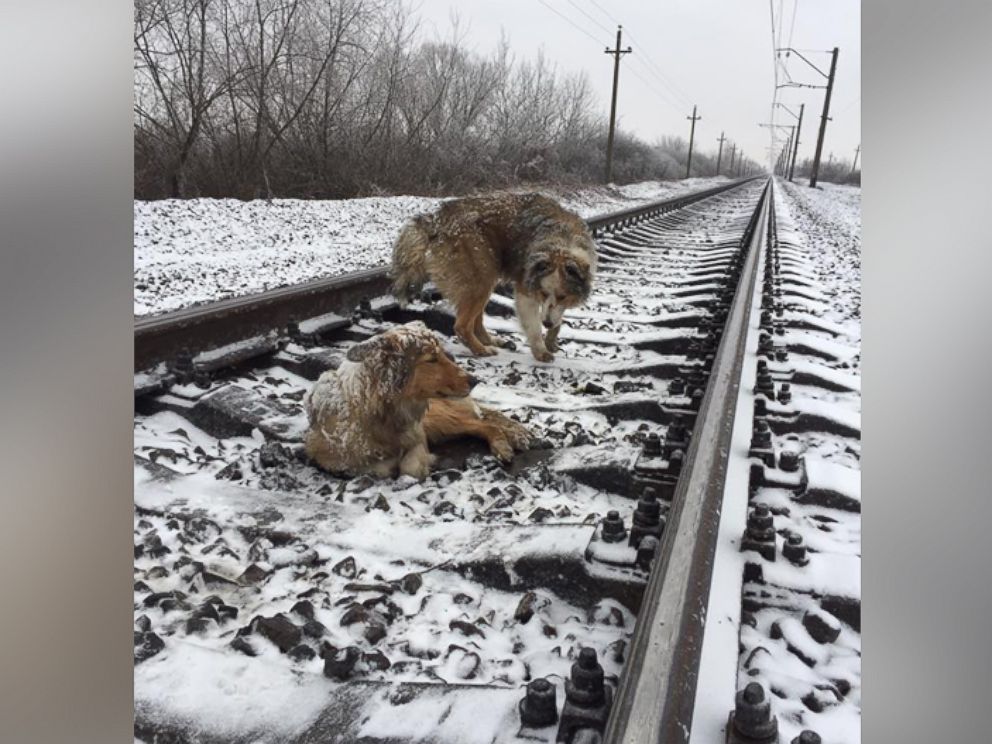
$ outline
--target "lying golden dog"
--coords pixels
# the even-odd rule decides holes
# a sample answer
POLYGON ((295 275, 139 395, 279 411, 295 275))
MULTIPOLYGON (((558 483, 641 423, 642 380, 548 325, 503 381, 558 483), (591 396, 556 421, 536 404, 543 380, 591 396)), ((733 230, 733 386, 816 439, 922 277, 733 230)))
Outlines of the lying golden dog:
POLYGON ((305 437, 306 452, 319 466, 329 471, 349 475, 370 474, 384 478, 400 473, 420 479, 426 478, 433 460, 427 445, 461 436, 474 436, 487 441, 493 454, 505 462, 512 459, 514 451, 525 448, 531 437, 525 427, 497 412, 478 406, 468 395, 478 381, 452 361, 435 335, 420 321, 399 326, 352 347, 338 369, 323 373, 303 401, 311 425, 305 437))

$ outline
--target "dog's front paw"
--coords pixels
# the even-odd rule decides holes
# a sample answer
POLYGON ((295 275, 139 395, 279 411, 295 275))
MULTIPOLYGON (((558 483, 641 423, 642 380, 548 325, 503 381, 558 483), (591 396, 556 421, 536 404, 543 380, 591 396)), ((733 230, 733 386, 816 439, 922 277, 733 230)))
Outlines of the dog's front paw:
POLYGON ((403 475, 408 475, 414 478, 418 481, 422 481, 427 478, 430 472, 430 464, 425 462, 423 463, 410 464, 400 469, 400 473, 403 475))
POLYGON ((545 339, 545 345, 549 352, 555 353, 560 350, 556 340, 552 339, 545 339))
POLYGON ((514 449, 506 438, 502 437, 498 437, 490 440, 490 450, 495 457, 504 463, 512 460, 514 453, 514 449))
POLYGON ((551 352, 546 349, 533 349, 532 351, 534 358, 538 361, 547 363, 554 361, 554 356, 551 352))
POLYGON ((429 475, 431 466, 435 458, 425 449, 410 451, 400 464, 399 470, 400 474, 411 476, 417 480, 422 481, 429 475))
POLYGON ((511 426, 507 428, 506 435, 510 443, 514 450, 523 450, 528 448, 534 439, 533 434, 523 425, 513 421, 511 426))

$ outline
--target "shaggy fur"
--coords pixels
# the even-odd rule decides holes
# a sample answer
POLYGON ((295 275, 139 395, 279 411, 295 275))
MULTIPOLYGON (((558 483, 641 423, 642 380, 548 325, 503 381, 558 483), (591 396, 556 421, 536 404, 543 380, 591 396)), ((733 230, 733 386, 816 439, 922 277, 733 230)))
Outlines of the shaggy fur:
POLYGON ((372 474, 383 478, 402 473, 422 480, 428 473, 433 460, 427 444, 461 436, 474 436, 487 440, 494 455, 505 461, 512 458, 514 450, 527 446, 531 437, 523 426, 495 412, 479 407, 467 396, 477 381, 452 361, 436 337, 421 321, 399 326, 352 347, 338 369, 323 373, 303 401, 311 425, 305 437, 305 451, 322 469, 347 475, 372 474))
POLYGON ((495 355, 495 342, 482 324, 483 311, 498 282, 507 281, 514 285, 517 314, 533 354, 538 361, 552 362, 564 311, 585 302, 591 291, 596 265, 596 247, 584 221, 549 198, 536 194, 502 194, 458 199, 444 203, 437 212, 416 217, 403 228, 394 246, 392 266, 393 292, 402 304, 409 302, 430 279, 456 310, 455 332, 475 355, 495 355), (549 331, 542 337, 542 323, 549 331))

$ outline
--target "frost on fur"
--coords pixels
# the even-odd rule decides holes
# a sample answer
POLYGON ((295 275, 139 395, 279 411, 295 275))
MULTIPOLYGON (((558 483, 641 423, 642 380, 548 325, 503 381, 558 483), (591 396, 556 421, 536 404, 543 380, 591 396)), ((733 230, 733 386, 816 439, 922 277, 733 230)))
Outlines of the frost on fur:
POLYGON ((467 435, 485 438, 504 460, 512 456, 514 446, 495 442, 524 442, 530 438, 521 434, 522 426, 505 418, 495 423, 467 397, 475 380, 447 356, 438 339, 422 322, 417 321, 397 327, 351 347, 338 370, 324 372, 303 400, 310 426, 305 438, 306 453, 321 467, 332 472, 353 475, 369 473, 386 478, 397 471, 421 479, 427 476, 432 461, 427 442, 467 435))
POLYGON ((414 218, 404 226, 394 245, 391 272, 393 283, 393 293, 402 308, 421 292, 428 276, 425 260, 429 244, 428 217, 421 215, 414 218))

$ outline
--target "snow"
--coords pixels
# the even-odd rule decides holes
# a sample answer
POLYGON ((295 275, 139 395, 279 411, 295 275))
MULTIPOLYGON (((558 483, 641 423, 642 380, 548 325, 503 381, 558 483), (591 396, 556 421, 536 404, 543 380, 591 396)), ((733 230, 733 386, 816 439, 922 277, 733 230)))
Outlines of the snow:
MULTIPOLYGON (((390 260, 392 243, 404 222, 415 214, 435 209, 443 199, 411 196, 396 196, 343 200, 300 200, 284 199, 245 201, 230 199, 203 199, 134 201, 134 315, 145 316, 383 265, 390 260)), ((551 188, 533 189, 554 197, 585 218, 715 186, 728 180, 722 177, 667 182, 651 181, 622 186, 594 187, 573 191, 551 188)))
MULTIPOLYGON (((748 551, 746 560, 761 565, 764 583, 744 582, 744 595, 759 607, 741 627, 737 689, 754 680, 763 684, 779 722, 779 741, 790 741, 804 729, 814 729, 827 744, 857 744, 861 738, 861 634, 841 618, 839 639, 822 645, 811 638, 800 620, 806 611, 824 614, 826 597, 835 597, 859 607, 861 596, 861 513, 816 504, 824 494, 837 494, 844 499, 822 503, 861 505, 860 470, 860 226, 860 189, 823 184, 823 189, 810 189, 776 180, 776 207, 781 268, 784 335, 774 335, 775 343, 789 345, 789 360, 768 364, 777 382, 799 373, 804 383, 794 384, 791 404, 768 403, 769 417, 782 413, 800 413, 800 430, 772 438, 776 451, 789 449, 803 454, 810 498, 783 487, 760 487, 753 502, 767 504, 773 512, 779 553, 774 563, 748 551), (786 533, 800 534, 807 547, 807 566, 792 565, 780 552, 786 533)), ((771 471, 777 481, 788 481, 783 472, 771 471)))
MULTIPOLYGON (((250 658, 238 653, 216 651, 187 641, 169 639, 167 652, 163 652, 136 666, 134 672, 135 709, 151 718, 158 714, 175 722, 196 721, 206 733, 252 737, 273 742, 285 740, 300 733, 315 720, 332 695, 334 684, 320 676, 299 673, 278 663, 278 659, 250 658), (211 715, 203 716, 204 701, 209 701, 211 715)), ((269 655, 280 656, 274 647, 269 655)))
MULTIPOLYGON (((699 225, 716 244, 736 233, 733 212, 742 210, 752 196, 728 196, 721 217, 698 213, 684 229, 666 233, 663 240, 680 248, 659 256, 633 249, 622 265, 602 270, 589 305, 567 315, 561 353, 552 366, 533 361, 514 322, 486 316, 487 326, 516 341, 519 349, 483 359, 468 358, 459 343, 445 340, 461 365, 486 382, 475 389, 479 399, 525 422, 559 452, 547 462, 512 476, 486 456, 471 456, 458 475, 435 473, 426 482, 337 480, 297 458, 298 430, 283 439, 288 461, 279 467, 262 467, 260 448, 273 443, 256 429, 250 436, 218 438, 191 422, 192 410, 224 384, 234 384, 256 397, 302 414, 302 397, 313 383, 291 372, 291 361, 306 352, 343 356, 352 342, 349 338, 309 350, 290 343, 268 368, 257 368, 204 389, 178 385, 135 418, 135 456, 156 460, 181 474, 165 481, 135 467, 135 546, 157 535, 170 554, 135 558, 135 576, 153 592, 183 590, 195 608, 209 592, 240 611, 236 618, 193 633, 186 628, 187 613, 144 606, 148 592, 135 592, 135 618, 145 614, 166 650, 136 666, 136 699, 152 720, 189 721, 194 729, 231 727, 261 740, 284 740, 322 715, 348 690, 367 685, 368 694, 355 704, 364 735, 390 736, 423 727, 440 742, 507 741, 515 739, 516 705, 528 676, 549 676, 563 701, 562 683, 580 647, 593 646, 610 679, 621 674, 623 649, 633 629, 633 614, 612 599, 568 595, 538 586, 534 618, 522 624, 513 617, 524 590, 516 568, 530 557, 556 555, 568 562, 562 575, 599 577, 630 583, 631 571, 583 560, 596 525, 609 509, 619 510, 629 526, 634 503, 625 495, 576 483, 561 469, 615 462, 634 455, 648 432, 664 437, 665 427, 636 413, 611 422, 595 408, 606 399, 583 392, 590 382, 609 390, 620 380, 644 383, 644 397, 661 398, 668 381, 644 372, 653 365, 684 363, 686 359, 638 348, 646 340, 696 335, 690 326, 660 329, 652 323, 680 325, 700 314, 684 294, 698 249, 710 251, 699 225), (261 656, 251 659, 229 647, 236 631, 255 617, 288 612, 305 593, 329 644, 385 654, 393 665, 387 670, 360 669, 357 682, 338 686, 323 677, 321 659, 293 661, 257 634, 248 637, 261 656), (274 710, 275 701, 255 700, 249 684, 240 684, 242 665, 261 670, 283 689, 307 688, 293 711, 274 710), (393 602, 398 612, 377 644, 363 637, 364 623, 340 625, 350 602, 371 602, 377 613, 393 602), (250 563, 267 571, 267 577, 257 584, 211 586, 192 593, 193 566, 175 567, 176 559, 186 554, 213 574, 237 580, 250 563), (501 556, 512 589, 496 588, 452 567, 501 556), (349 584, 386 584, 416 572, 424 583, 415 593, 348 588, 349 584), (666 287, 647 293, 636 278, 649 262, 666 272, 666 287), (383 689, 414 681, 427 695, 397 705, 383 689), (198 705, 193 693, 174 694, 183 668, 197 676, 198 705), (454 619, 474 624, 483 634, 467 636, 451 624, 454 619), (446 692, 456 685, 470 703, 453 705, 446 692), (233 722, 235 705, 258 709, 233 722), (236 484, 223 479, 231 465, 241 468, 236 484), (570 334, 591 335, 598 343, 579 345, 570 334), (266 537, 273 529, 291 537, 287 543, 266 537), (350 558, 355 564, 351 574, 335 571, 350 558), (539 509, 548 513, 540 525, 530 519, 539 509)), ((845 551, 854 533, 839 530, 809 537, 810 548, 845 551)), ((382 331, 390 322, 364 318, 353 326, 353 338, 382 331)), ((824 513, 821 508, 791 504, 797 519, 824 513)), ((621 250, 636 248, 639 239, 621 236, 612 241, 621 250)), ((805 439, 805 455, 833 445, 805 439)), ((640 393, 609 397, 609 401, 636 400, 640 393)), ((781 581, 802 582, 798 569, 781 581)), ((837 579, 823 585, 853 591, 837 579)), ((534 737, 547 742, 554 731, 534 737)))

